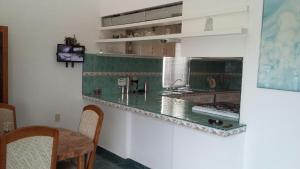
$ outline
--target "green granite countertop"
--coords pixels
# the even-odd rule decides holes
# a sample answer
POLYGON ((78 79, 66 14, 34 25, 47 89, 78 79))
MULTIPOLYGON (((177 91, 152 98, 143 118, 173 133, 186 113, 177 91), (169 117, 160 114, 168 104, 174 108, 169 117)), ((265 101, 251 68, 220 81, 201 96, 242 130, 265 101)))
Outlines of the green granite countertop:
POLYGON ((129 94, 127 98, 126 94, 123 98, 121 94, 113 94, 97 96, 89 95, 85 95, 85 96, 94 98, 130 107, 157 114, 178 119, 208 127, 224 131, 227 131, 245 127, 245 125, 239 123, 239 121, 232 119, 214 115, 209 115, 197 113, 192 112, 193 103, 183 100, 160 95, 159 93, 151 93, 146 95, 142 94, 129 94), (222 120, 224 124, 220 125, 210 124, 207 120, 212 119, 222 120))

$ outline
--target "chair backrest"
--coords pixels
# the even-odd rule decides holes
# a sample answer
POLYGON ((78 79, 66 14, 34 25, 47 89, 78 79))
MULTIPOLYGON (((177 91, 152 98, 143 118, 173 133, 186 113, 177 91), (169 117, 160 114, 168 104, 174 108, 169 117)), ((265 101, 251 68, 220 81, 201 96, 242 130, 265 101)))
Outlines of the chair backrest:
POLYGON ((11 122, 12 124, 12 126, 8 126, 12 128, 9 130, 15 129, 17 128, 16 123, 16 115, 15 108, 14 106, 3 103, 0 103, 0 135, 3 134, 3 123, 6 122, 11 122))
POLYGON ((87 166, 88 169, 92 169, 93 168, 96 150, 99 139, 100 131, 101 130, 103 121, 104 115, 103 111, 97 106, 93 105, 88 105, 83 108, 83 112, 81 118, 79 129, 79 132, 84 135, 92 139, 94 144, 94 151, 90 154, 88 159, 87 166))
POLYGON ((1 137, 1 150, 0 159, 1 164, 0 169, 56 169, 57 150, 58 142, 58 138, 59 134, 57 129, 47 127, 37 126, 32 126, 18 129, 11 132, 1 137))

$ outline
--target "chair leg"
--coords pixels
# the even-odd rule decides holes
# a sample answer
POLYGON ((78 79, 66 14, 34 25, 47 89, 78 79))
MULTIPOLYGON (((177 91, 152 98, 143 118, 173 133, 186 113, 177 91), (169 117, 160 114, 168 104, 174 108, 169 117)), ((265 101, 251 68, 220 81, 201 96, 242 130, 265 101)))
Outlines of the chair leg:
POLYGON ((96 151, 92 151, 94 152, 91 152, 89 156, 87 165, 87 169, 93 169, 94 165, 96 151))
POLYGON ((84 165, 85 167, 84 162, 84 156, 79 156, 77 160, 77 169, 84 169, 85 168, 84 165))

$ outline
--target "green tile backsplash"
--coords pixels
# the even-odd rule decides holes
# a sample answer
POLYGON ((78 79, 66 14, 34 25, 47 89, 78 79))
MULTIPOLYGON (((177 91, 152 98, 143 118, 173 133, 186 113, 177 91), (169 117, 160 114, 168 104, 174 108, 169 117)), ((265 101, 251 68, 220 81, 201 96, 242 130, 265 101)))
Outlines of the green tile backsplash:
POLYGON ((162 72, 162 59, 158 58, 131 58, 127 57, 109 56, 98 56, 94 54, 87 54, 85 60, 84 67, 83 71, 86 72, 162 72))
POLYGON ((118 79, 126 77, 132 74, 137 74, 133 76, 138 77, 139 83, 139 89, 144 89, 144 83, 147 82, 149 87, 149 90, 153 92, 162 91, 162 74, 161 76, 162 68, 162 59, 158 58, 135 58, 112 56, 107 56, 92 54, 86 54, 85 62, 83 66, 83 74, 82 90, 83 94, 93 94, 93 91, 97 88, 101 89, 103 94, 116 94, 121 92, 117 84, 118 79), (97 73, 93 74, 86 75, 86 73, 97 73), (120 75, 120 73, 125 73, 125 75, 120 75))
MULTIPOLYGON (((149 92, 157 92, 162 90, 162 70, 163 60, 160 58, 136 58, 112 56, 108 56, 92 54, 86 54, 85 61, 83 67, 83 75, 82 90, 83 94, 93 94, 93 91, 97 88, 102 89, 102 94, 116 94, 121 92, 117 85, 117 80, 131 75, 137 77, 139 81, 139 89, 143 89, 145 81, 147 82, 149 87, 149 92)), ((241 90, 242 74, 242 61, 215 61, 193 60, 190 65, 190 72, 191 72, 189 84, 192 89, 198 89, 207 90, 209 87, 207 79, 211 77, 215 78, 217 84, 216 89, 229 90, 241 90)))
POLYGON ((192 60, 190 64, 190 70, 191 72, 202 73, 224 73, 225 71, 225 62, 223 61, 212 61, 196 60, 192 60))
POLYGON ((238 73, 242 74, 243 66, 242 61, 225 61, 225 72, 228 73, 238 73))
POLYGON ((211 77, 215 79, 216 81, 216 89, 229 90, 241 90, 242 74, 242 61, 212 61, 196 60, 192 60, 190 66, 190 72, 191 72, 189 84, 192 89, 200 89, 205 90, 209 89, 208 78, 211 77))
POLYGON ((83 72, 94 72, 94 61, 97 56, 93 54, 86 54, 85 56, 85 60, 83 66, 83 72))

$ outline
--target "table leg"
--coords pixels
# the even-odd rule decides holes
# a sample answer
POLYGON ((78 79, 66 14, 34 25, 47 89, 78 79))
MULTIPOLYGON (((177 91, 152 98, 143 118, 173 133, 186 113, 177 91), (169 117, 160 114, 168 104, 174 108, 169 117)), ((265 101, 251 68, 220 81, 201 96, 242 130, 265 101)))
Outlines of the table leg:
POLYGON ((84 156, 79 156, 77 159, 77 169, 84 169, 84 156))

